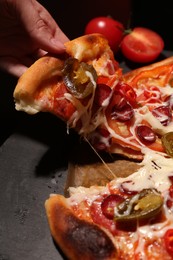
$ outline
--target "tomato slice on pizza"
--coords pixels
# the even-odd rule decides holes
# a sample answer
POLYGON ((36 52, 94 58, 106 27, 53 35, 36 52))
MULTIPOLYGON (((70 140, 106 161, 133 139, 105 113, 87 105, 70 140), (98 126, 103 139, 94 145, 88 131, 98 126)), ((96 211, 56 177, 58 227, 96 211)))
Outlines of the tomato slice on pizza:
POLYGON ((144 156, 144 160, 140 164, 140 169, 127 177, 114 179, 105 186, 93 186, 89 188, 80 187, 76 188, 70 188, 71 197, 67 198, 61 195, 57 195, 53 194, 46 200, 45 205, 51 233, 55 241, 69 259, 117 259, 128 259, 126 260, 137 259, 157 260, 164 259, 171 260, 173 256, 173 174, 172 169, 173 159, 164 157, 159 153, 151 150, 144 156))
POLYGON ((66 43, 66 52, 63 56, 55 57, 48 55, 41 58, 34 63, 22 76, 19 80, 14 92, 14 97, 17 110, 22 110, 28 113, 33 114, 41 111, 51 112, 66 122, 68 127, 76 129, 79 134, 89 141, 92 146, 97 150, 104 150, 111 153, 121 154, 133 159, 142 160, 144 154, 143 149, 148 148, 156 151, 165 152, 161 139, 163 135, 171 131, 172 123, 172 97, 173 89, 171 86, 173 66, 173 57, 155 64, 122 75, 122 71, 115 59, 106 39, 101 34, 92 34, 83 36, 66 43))

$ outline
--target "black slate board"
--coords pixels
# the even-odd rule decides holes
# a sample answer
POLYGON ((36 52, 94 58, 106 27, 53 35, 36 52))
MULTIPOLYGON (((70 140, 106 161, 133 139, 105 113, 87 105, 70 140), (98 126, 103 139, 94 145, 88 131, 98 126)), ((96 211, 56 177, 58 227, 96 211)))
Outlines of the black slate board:
MULTIPOLYGON (((32 260, 40 259, 44 260, 63 259, 54 244, 51 238, 44 207, 44 201, 48 198, 50 193, 62 193, 63 195, 67 171, 68 155, 65 149, 66 144, 62 134, 60 132, 61 141, 58 142, 56 148, 45 142, 41 141, 33 136, 29 136, 21 132, 15 132, 9 136, 9 137, 0 148, 0 259, 3 260, 32 260)), ((30 127, 34 127, 34 125, 30 123, 30 127)), ((44 134, 47 134, 45 130, 44 134)))
MULTIPOLYGON (((65 259, 54 243, 50 234, 44 207, 44 201, 48 198, 50 193, 63 193, 67 173, 68 157, 71 149, 78 140, 78 138, 74 132, 67 136, 67 130, 65 124, 53 116, 43 113, 33 116, 15 111, 12 94, 16 81, 7 75, 3 79, 3 83, 0 90, 0 181, 0 260, 60 260, 65 259)), ((124 72, 137 67, 137 64, 132 64, 126 61, 123 61, 119 64, 124 67, 124 72)), ((172 52, 164 51, 160 59, 173 55, 172 52)))

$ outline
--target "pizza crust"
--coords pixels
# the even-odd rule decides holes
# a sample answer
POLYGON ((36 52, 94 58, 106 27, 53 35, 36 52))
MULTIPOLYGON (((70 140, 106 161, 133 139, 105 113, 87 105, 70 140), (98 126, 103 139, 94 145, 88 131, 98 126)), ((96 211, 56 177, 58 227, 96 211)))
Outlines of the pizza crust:
POLYGON ((100 34, 93 34, 89 35, 85 35, 77 38, 71 41, 65 43, 66 51, 70 56, 75 58, 81 61, 87 62, 101 57, 104 53, 110 50, 110 48, 108 44, 108 42, 104 36, 100 34))
POLYGON ((16 110, 24 111, 30 114, 38 113, 41 109, 39 105, 35 100, 35 94, 39 89, 43 88, 52 81, 56 78, 57 78, 57 82, 62 75, 62 70, 64 63, 64 61, 56 57, 47 55, 39 59, 30 67, 27 70, 19 79, 13 94, 14 97, 16 110))
POLYGON ((52 236, 61 249, 69 259, 74 260, 78 259, 87 260, 91 259, 96 260, 100 259, 109 260, 116 260, 116 249, 114 244, 112 240, 105 231, 98 226, 90 222, 85 219, 75 216, 71 209, 66 200, 63 196, 59 195, 53 195, 45 202, 45 206, 50 228, 52 236))
POLYGON ((126 73, 122 76, 122 80, 129 83, 138 75, 142 72, 154 69, 155 68, 166 65, 173 65, 173 56, 172 56, 168 58, 167 58, 155 63, 145 66, 136 69, 126 73))

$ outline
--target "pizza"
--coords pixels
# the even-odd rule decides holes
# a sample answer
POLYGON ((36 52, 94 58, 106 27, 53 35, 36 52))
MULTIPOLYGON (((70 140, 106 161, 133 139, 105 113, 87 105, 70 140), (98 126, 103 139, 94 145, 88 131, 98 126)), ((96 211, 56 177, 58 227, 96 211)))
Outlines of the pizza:
POLYGON ((162 259, 167 260, 173 259, 173 173, 172 168, 173 162, 172 158, 163 157, 161 154, 151 150, 148 150, 143 160, 140 164, 140 169, 127 177, 121 178, 115 178, 104 186, 98 186, 94 185, 88 188, 84 187, 69 187, 70 197, 66 198, 62 195, 57 195, 53 194, 45 201, 45 206, 52 236, 63 252, 68 259, 112 259, 116 260, 123 259, 132 260, 137 259, 158 260, 162 259))
MULTIPOLYGON (((68 259, 128 259, 150 259, 173 259, 173 173, 172 169, 173 161, 173 111, 173 56, 161 61, 129 72, 124 74, 122 69, 116 61, 106 39, 100 34, 84 35, 66 43, 66 52, 58 57, 48 54, 36 61, 20 78, 14 91, 14 97, 16 109, 31 114, 42 112, 49 112, 62 119, 67 125, 67 130, 74 128, 82 138, 87 141, 96 153, 104 151, 109 154, 119 154, 137 163, 138 168, 125 177, 121 172, 116 176, 113 171, 113 179, 103 185, 93 185, 89 187, 69 187, 69 197, 53 194, 44 202, 52 236, 68 259)), ((127 169, 129 164, 123 161, 127 169)))
POLYGON ((22 110, 30 114, 34 114, 40 112, 48 112, 52 113, 67 123, 67 131, 71 128, 75 129, 83 139, 87 141, 98 151, 104 151, 121 155, 138 160, 142 160, 143 156, 143 150, 146 146, 155 151, 164 152, 161 139, 163 135, 170 131, 172 124, 172 86, 171 88, 173 65, 173 57, 167 59, 151 66, 122 75, 122 69, 116 61, 106 39, 102 35, 96 34, 82 36, 66 43, 66 53, 60 57, 46 55, 35 62, 20 78, 14 91, 14 95, 15 105, 17 110, 22 110))

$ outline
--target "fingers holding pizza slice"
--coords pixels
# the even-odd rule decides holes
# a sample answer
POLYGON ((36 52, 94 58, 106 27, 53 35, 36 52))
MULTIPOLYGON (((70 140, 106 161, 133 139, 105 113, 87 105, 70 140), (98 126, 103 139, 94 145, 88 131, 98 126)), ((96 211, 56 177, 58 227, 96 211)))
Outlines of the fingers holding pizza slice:
POLYGON ((56 57, 49 55, 44 56, 35 62, 22 76, 19 80, 14 92, 14 97, 17 110, 22 110, 28 113, 33 114, 41 111, 50 112, 57 116, 66 122, 69 128, 73 128, 93 146, 98 151, 102 150, 112 153, 120 154, 138 160, 142 160, 145 147, 155 151, 165 152, 161 139, 161 137, 171 131, 172 127, 172 99, 173 89, 171 85, 173 69, 173 58, 169 58, 157 63, 136 70, 123 75, 121 69, 115 59, 106 39, 101 34, 92 34, 83 36, 66 43, 66 53, 62 56, 56 57))
MULTIPOLYGON (((35 62, 22 76, 19 80, 14 92, 14 97, 17 110, 22 110, 28 113, 33 114, 42 111, 50 112, 61 118, 62 120, 66 121, 69 127, 83 129, 79 132, 91 131, 88 124, 90 124, 92 113, 92 109, 98 78, 100 83, 103 82, 116 81, 122 74, 117 62, 114 59, 113 53, 110 48, 106 39, 101 34, 93 34, 80 37, 65 44, 66 48, 66 53, 62 56, 56 57, 49 55, 44 56, 35 62)), ((107 87, 108 95, 110 91, 108 86, 107 87)))

